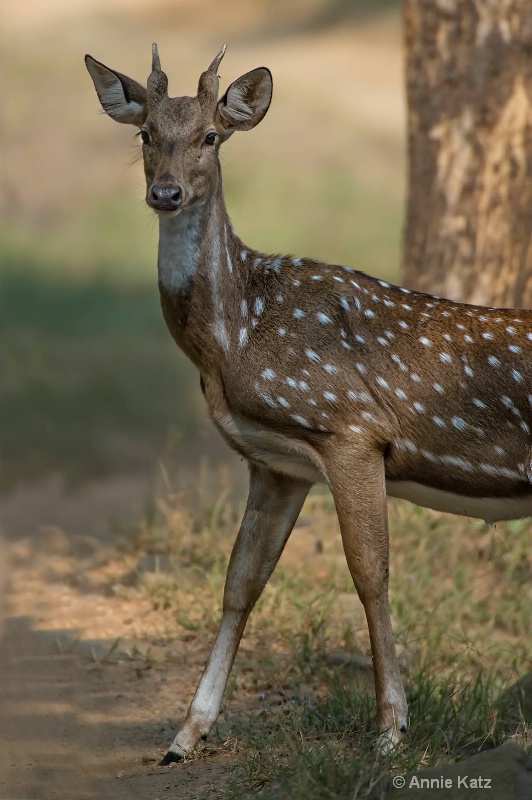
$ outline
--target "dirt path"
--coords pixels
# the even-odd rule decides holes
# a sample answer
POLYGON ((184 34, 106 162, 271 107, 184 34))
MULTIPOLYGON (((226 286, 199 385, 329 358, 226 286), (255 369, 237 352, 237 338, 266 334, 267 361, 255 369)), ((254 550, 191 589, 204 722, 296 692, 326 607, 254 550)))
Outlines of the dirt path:
MULTIPOLYGON (((222 779, 228 755, 211 751, 205 759, 167 768, 157 768, 155 759, 164 751, 186 709, 207 653, 208 643, 189 634, 175 635, 175 624, 161 611, 154 611, 148 600, 118 597, 112 587, 135 569, 139 557, 116 554, 113 539, 102 524, 99 535, 66 531, 54 525, 31 530, 31 509, 38 505, 38 491, 26 496, 28 535, 19 530, 4 539, 2 561, 8 565, 3 602, 5 615, 0 655, 0 800, 93 800, 200 798, 209 796, 209 786, 222 779)), ((81 490, 75 498, 64 497, 57 507, 74 524, 73 507, 79 508, 78 529, 83 529, 83 509, 90 498, 95 518, 96 485, 81 490)), ((129 495, 131 480, 126 491, 124 484, 101 486, 100 518, 116 504, 116 494, 129 495), (107 498, 115 496, 110 507, 107 498)), ((9 502, 6 515, 11 520, 9 502)))
POLYGON ((0 795, 3 800, 52 800, 52 798, 114 800, 125 798, 190 798, 203 796, 203 789, 219 778, 222 765, 211 758, 209 763, 200 762, 162 770, 153 763, 143 763, 139 753, 154 755, 168 739, 168 723, 164 709, 171 705, 171 687, 162 685, 162 669, 137 672, 138 668, 127 664, 98 666, 75 650, 60 652, 58 631, 35 631, 27 618, 10 619, 3 644, 4 653, 0 669, 0 682, 2 686, 2 746, 0 752, 0 795))
MULTIPOLYGON (((3 501, 0 549, 0 609, 3 619, 0 642, 0 800, 194 800, 213 797, 213 788, 229 777, 234 756, 229 724, 265 707, 254 680, 239 680, 225 706, 218 727, 199 756, 186 763, 163 768, 157 766, 185 714, 209 652, 212 635, 203 628, 194 631, 177 623, 174 610, 155 607, 147 592, 134 589, 140 572, 148 573, 146 582, 158 580, 154 556, 147 556, 134 537, 126 547, 124 538, 129 524, 140 516, 148 485, 146 478, 128 476, 111 478, 67 491, 56 481, 19 490, 3 501)), ((294 570, 318 558, 315 568, 324 569, 325 561, 338 555, 318 555, 319 514, 315 529, 302 517, 281 559, 294 570)), ((268 682, 265 660, 272 644, 255 635, 241 642, 235 671, 248 676, 260 673, 261 686, 268 682)), ((237 460, 231 468, 232 485, 243 484, 244 469, 237 460)), ((352 595, 348 595, 350 618, 353 614, 352 595)), ((266 703, 278 705, 272 694, 266 703)), ((190 597, 197 596, 192 582, 190 597)))

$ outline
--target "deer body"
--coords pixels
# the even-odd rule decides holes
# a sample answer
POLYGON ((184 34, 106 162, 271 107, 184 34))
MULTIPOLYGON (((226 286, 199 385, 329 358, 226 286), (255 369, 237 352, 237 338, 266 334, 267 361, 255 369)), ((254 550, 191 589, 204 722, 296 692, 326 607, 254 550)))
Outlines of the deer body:
POLYGON ((248 616, 276 564, 312 483, 328 483, 336 504, 347 561, 366 612, 373 653, 378 713, 383 746, 393 745, 407 729, 407 710, 394 646, 388 606, 388 543, 386 493, 436 509, 493 521, 532 515, 532 312, 474 307, 409 291, 343 267, 311 260, 261 254, 244 245, 233 231, 225 208, 219 163, 205 147, 215 134, 221 142, 235 130, 252 128, 265 115, 271 95, 271 77, 262 67, 236 81, 218 102, 216 71, 223 51, 200 80, 197 98, 169 99, 156 54, 147 90, 88 57, 87 65, 105 110, 116 119, 138 125, 146 136, 144 153, 149 202, 160 214, 158 267, 161 307, 172 337, 197 367, 211 418, 228 443, 250 463, 250 488, 247 508, 229 565, 220 630, 188 714, 163 763, 177 759, 193 749, 217 718, 229 672, 248 616), (124 99, 116 112, 121 86, 124 99))
POLYGON ((531 387, 532 347, 529 313, 468 306, 402 289, 346 268, 303 259, 264 255, 245 246, 232 231, 221 196, 208 218, 217 222, 203 259, 199 256, 193 270, 183 264, 182 254, 193 250, 188 241, 200 226, 163 218, 159 264, 161 300, 168 326, 179 346, 192 358, 203 377, 211 417, 230 445, 246 458, 298 479, 327 483, 326 468, 320 455, 322 442, 333 437, 368 436, 383 449, 388 493, 436 509, 494 521, 532 514, 532 404, 520 385, 531 387), (182 275, 188 275, 186 288, 175 288, 182 275), (167 230, 176 227, 173 238, 167 230))

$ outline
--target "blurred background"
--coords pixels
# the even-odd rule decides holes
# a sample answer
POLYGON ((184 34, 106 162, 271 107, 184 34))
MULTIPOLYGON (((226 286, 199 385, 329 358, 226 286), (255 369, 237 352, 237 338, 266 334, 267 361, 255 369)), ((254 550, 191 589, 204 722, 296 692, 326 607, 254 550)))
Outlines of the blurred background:
POLYGON ((360 269, 391 280, 398 278, 403 211, 405 122, 400 7, 398 0, 267 0, 215 2, 211 0, 3 0, 1 14, 2 85, 0 174, 1 344, 1 445, 4 522, 10 532, 28 532, 36 524, 97 526, 111 515, 135 514, 155 476, 166 470, 183 470, 193 475, 203 461, 228 464, 242 477, 240 462, 223 444, 208 421, 195 372, 170 339, 160 313, 156 273, 157 223, 143 201, 144 180, 134 128, 118 125, 103 115, 82 58, 85 52, 144 83, 150 70, 152 41, 157 41, 172 95, 194 94, 199 76, 225 41, 229 47, 221 68, 221 91, 240 74, 264 63, 273 71, 275 99, 265 120, 254 132, 232 136, 222 154, 227 206, 235 228, 247 244, 266 251, 309 255, 360 269))

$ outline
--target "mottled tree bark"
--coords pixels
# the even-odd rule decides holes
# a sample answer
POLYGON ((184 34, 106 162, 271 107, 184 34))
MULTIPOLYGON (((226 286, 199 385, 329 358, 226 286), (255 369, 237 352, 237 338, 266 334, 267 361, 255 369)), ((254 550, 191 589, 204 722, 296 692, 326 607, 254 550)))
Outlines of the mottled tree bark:
POLYGON ((404 281, 407 286, 471 303, 532 308, 532 0, 404 0, 408 118, 409 189, 404 250, 404 281))

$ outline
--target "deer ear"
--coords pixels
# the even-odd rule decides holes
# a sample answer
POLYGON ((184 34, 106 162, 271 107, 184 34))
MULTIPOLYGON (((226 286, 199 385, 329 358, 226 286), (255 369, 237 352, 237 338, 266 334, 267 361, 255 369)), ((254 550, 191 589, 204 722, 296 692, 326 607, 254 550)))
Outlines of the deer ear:
POLYGON ((264 117, 271 102, 273 85, 270 71, 264 67, 260 67, 249 72, 237 79, 231 84, 223 98, 219 101, 217 109, 221 125, 226 128, 227 136, 236 130, 249 130, 256 126, 264 117))
POLYGON ((86 54, 85 63, 93 82, 103 109, 108 115, 118 122, 140 126, 144 123, 147 115, 147 96, 146 89, 130 78, 107 67, 90 56, 86 54))

